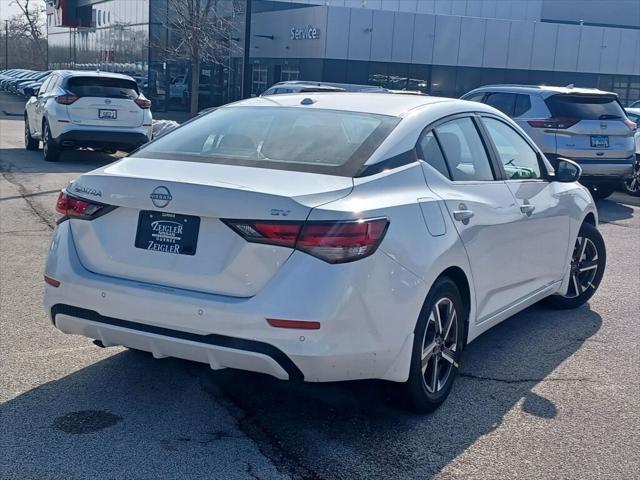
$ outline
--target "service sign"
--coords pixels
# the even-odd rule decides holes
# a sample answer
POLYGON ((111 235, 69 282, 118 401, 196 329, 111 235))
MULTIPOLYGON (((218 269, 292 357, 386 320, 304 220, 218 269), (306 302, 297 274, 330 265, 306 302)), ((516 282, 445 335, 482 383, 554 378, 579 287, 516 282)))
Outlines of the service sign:
POLYGON ((290 40, 316 40, 320 38, 320 29, 310 25, 306 25, 308 26, 300 28, 296 27, 292 27, 290 30, 290 40))

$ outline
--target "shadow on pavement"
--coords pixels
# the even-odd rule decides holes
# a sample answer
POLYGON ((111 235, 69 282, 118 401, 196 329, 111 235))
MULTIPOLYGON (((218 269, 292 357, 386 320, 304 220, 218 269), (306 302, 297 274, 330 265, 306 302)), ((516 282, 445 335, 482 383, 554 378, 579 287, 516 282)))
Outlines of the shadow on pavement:
POLYGON ((73 479, 86 472, 85 457, 110 459, 104 474, 111 478, 115 472, 125 472, 124 477, 136 476, 138 472, 160 476, 165 463, 208 462, 209 458, 189 457, 201 444, 225 441, 225 432, 215 433, 216 410, 221 402, 235 418, 241 430, 255 441, 262 452, 295 478, 431 478, 484 435, 497 428, 509 410, 520 407, 524 413, 551 420, 557 415, 555 404, 531 391, 539 382, 554 378, 554 370, 601 328, 601 317, 586 306, 573 311, 550 311, 536 305, 490 330, 466 348, 459 377, 447 402, 432 415, 418 416, 402 410, 392 389, 396 384, 368 381, 327 384, 295 384, 256 374, 227 370, 213 372, 203 365, 172 359, 156 361, 146 354, 125 351, 67 376, 24 393, 0 406, 8 448, 2 450, 12 474, 18 474, 27 462, 36 462, 42 472, 64 471, 73 479))
POLYGON ((1 110, 0 113, 0 119, 5 120, 16 120, 23 121, 24 117, 23 113, 13 111, 1 110))
POLYGON ((15 167, 19 168, 20 172, 29 173, 67 173, 72 172, 82 173, 97 168, 101 167, 118 160, 122 154, 120 153, 116 156, 107 154, 103 152, 96 152, 88 150, 67 150, 62 152, 58 162, 46 162, 43 158, 42 150, 34 151, 30 151, 20 148, 9 148, 0 150, 0 160, 9 163, 15 167), (23 167, 21 161, 25 162, 23 167), (30 161, 27 165, 26 161, 30 161))
POLYGON ((621 203, 612 199, 607 199, 605 200, 600 200, 596 202, 600 222, 611 222, 628 219, 633 217, 634 209, 627 205, 621 203))

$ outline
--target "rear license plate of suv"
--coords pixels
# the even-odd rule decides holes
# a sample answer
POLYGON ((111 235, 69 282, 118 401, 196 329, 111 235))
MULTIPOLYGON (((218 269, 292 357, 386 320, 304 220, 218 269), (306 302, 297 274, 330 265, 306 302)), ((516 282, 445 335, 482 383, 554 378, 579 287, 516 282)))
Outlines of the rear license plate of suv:
POLYGON ((591 138, 591 147, 594 148, 608 148, 609 146, 609 136, 605 135, 592 135, 591 138))
POLYGON ((98 118, 101 119, 117 119, 117 110, 111 109, 99 109, 98 112, 98 118))
POLYGON ((195 255, 200 222, 200 217, 152 211, 140 211, 135 242, 135 247, 142 249, 174 254, 195 255))

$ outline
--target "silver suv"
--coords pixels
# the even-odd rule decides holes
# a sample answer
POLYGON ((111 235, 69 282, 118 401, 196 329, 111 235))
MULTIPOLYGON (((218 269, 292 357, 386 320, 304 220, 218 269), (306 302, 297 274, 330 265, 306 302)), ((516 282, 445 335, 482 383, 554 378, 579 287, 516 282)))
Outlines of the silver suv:
POLYGON ((580 164, 583 171, 580 182, 590 189, 594 198, 604 198, 613 193, 623 179, 632 173, 635 152, 634 139, 636 124, 628 119, 615 93, 583 88, 518 85, 491 85, 478 88, 463 95, 462 99, 481 102, 492 106, 513 118, 538 145, 553 165, 558 157, 570 158, 580 164))

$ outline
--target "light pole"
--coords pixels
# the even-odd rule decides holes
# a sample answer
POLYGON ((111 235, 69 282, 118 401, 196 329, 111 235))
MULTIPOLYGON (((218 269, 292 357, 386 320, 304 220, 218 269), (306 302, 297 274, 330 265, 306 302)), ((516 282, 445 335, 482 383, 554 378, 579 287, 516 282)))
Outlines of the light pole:
POLYGON ((9 20, 4 20, 5 24, 5 69, 7 70, 9 69, 8 64, 9 66, 8 47, 8 26, 9 20))
POLYGON ((250 48, 252 5, 252 0, 246 0, 245 25, 245 37, 244 41, 243 64, 242 91, 241 98, 248 98, 251 94, 250 49, 250 48))

